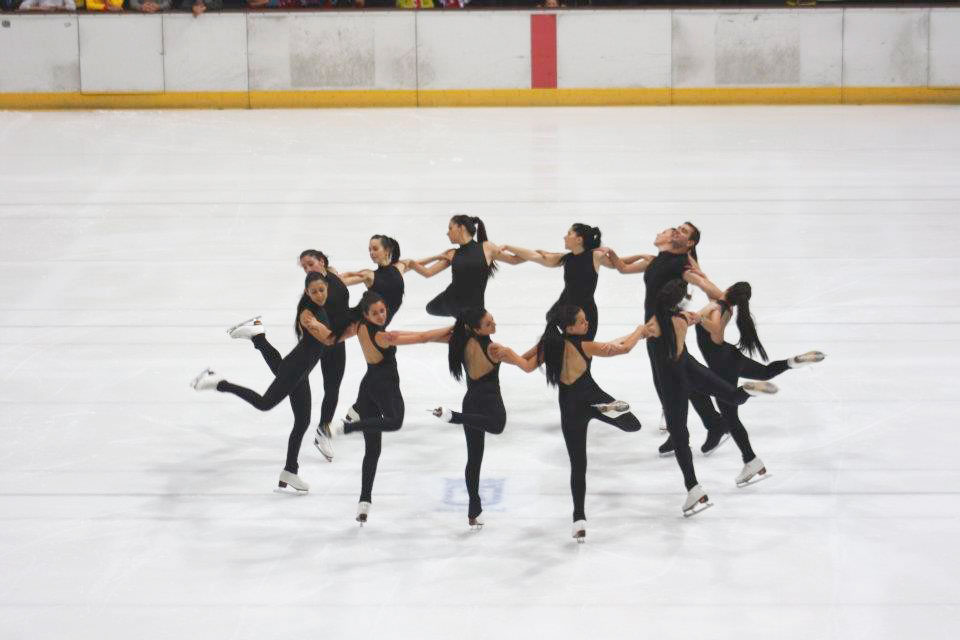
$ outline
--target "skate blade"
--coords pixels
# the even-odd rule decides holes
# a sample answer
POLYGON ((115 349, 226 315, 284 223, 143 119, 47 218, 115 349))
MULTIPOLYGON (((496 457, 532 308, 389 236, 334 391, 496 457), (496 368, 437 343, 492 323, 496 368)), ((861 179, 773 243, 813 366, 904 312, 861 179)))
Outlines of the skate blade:
POLYGON ((357 515, 356 520, 361 528, 364 526, 367 521, 367 519, 366 515, 357 515))
POLYGON ((706 502, 698 502, 695 506, 688 510, 683 512, 684 518, 689 518, 694 516, 712 507, 713 503, 708 501, 706 502))
POLYGON ((743 488, 749 486, 754 485, 767 479, 773 474, 768 472, 767 473, 754 475, 753 477, 748 480, 744 482, 737 482, 736 485, 739 488, 743 488))
POLYGON ((585 536, 579 536, 575 538, 578 545, 579 544, 584 544, 585 542, 585 536))
POLYGON ((731 437, 729 433, 723 435, 715 447, 705 452, 702 452, 704 456, 708 456, 712 454, 724 444, 731 437))
POLYGON ((594 404, 591 406, 603 414, 617 416, 630 411, 630 404, 621 400, 614 400, 616 401, 594 404))
POLYGON ((285 483, 278 483, 278 487, 273 490, 274 493, 285 495, 307 495, 309 490, 301 490, 290 486, 285 483))
POLYGON ((197 390, 197 386, 203 378, 209 374, 213 373, 211 369, 206 368, 198 374, 190 383, 191 388, 197 390))
POLYGON ((661 458, 675 457, 675 451, 671 451, 667 452, 658 452, 658 456, 661 458))
POLYGON ((314 443, 315 447, 322 456, 328 462, 332 462, 334 456, 325 454, 320 447, 319 442, 315 438, 314 443))
POLYGON ((227 329, 227 333, 229 334, 233 331, 238 328, 254 322, 261 319, 262 316, 258 315, 243 321, 227 329))
POLYGON ((668 432, 668 428, 666 424, 663 424, 658 426, 659 431, 662 433, 666 433, 668 432))
POLYGON ((481 523, 477 523, 479 524, 469 524, 469 528, 473 531, 478 531, 482 530, 484 525, 481 523))

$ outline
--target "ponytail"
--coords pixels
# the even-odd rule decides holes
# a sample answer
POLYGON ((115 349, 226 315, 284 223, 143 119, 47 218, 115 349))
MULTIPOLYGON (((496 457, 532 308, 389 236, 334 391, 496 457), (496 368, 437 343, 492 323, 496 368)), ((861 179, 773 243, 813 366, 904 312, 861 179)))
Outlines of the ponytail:
POLYGON ((661 335, 658 342, 664 346, 669 359, 675 360, 677 356, 676 334, 673 324, 673 315, 679 311, 679 305, 686 294, 687 284, 681 279, 675 279, 666 283, 657 294, 655 305, 655 316, 660 329, 661 335))
POLYGON ((752 288, 748 282, 738 282, 728 288, 725 296, 729 304, 737 307, 736 324, 741 337, 736 347, 751 356, 757 351, 764 363, 768 360, 768 356, 759 338, 753 317, 750 311, 749 302, 752 296, 752 288))
POLYGON ((564 341, 564 329, 575 322, 581 308, 571 305, 556 305, 547 312, 546 319, 547 324, 537 346, 537 362, 546 365, 546 376, 548 385, 557 386, 560 381, 565 346, 564 341))
MULTIPOLYGON (((489 240, 484 223, 479 217, 462 214, 458 214, 451 217, 451 221, 456 224, 463 226, 471 237, 475 238, 480 245, 489 240)), ((490 273, 497 271, 498 267, 494 260, 488 266, 490 273)))
POLYGON ((376 234, 371 237, 371 240, 375 239, 379 240, 384 249, 388 251, 390 255, 390 264, 396 264, 399 260, 401 255, 399 243, 394 238, 380 234, 376 234))
POLYGON ((601 246, 601 239, 602 235, 600 229, 583 223, 574 223, 571 228, 583 241, 584 250, 590 251, 601 246))
POLYGON ((462 311, 456 318, 448 346, 448 363, 450 372, 456 381, 460 381, 462 377, 464 368, 464 353, 468 339, 475 336, 474 329, 478 328, 487 313, 486 309, 480 308, 471 308, 462 311))
MULTIPOLYGON (((326 315, 323 309, 311 300, 309 296, 304 292, 301 297, 296 310, 294 328, 299 341, 303 336, 303 329, 299 320, 301 313, 305 310, 310 310, 313 315, 319 320, 326 315)), ((305 291, 312 282, 319 280, 326 281, 320 273, 315 272, 311 272, 306 275, 304 286, 305 291)))
POLYGON ((699 242, 701 237, 700 230, 691 222, 688 221, 684 223, 690 226, 693 230, 690 236, 690 239, 693 243, 689 251, 689 253, 695 261, 699 261, 696 248, 699 242))

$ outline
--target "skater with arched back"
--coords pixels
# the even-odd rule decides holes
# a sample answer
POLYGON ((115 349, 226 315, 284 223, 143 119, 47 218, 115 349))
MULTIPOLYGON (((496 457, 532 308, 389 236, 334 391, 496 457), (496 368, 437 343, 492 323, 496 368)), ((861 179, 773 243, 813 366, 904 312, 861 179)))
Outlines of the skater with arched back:
POLYGON ((483 458, 486 433, 502 434, 506 423, 506 413, 499 385, 499 368, 502 363, 512 364, 529 373, 537 367, 535 359, 523 359, 508 347, 492 342, 491 337, 496 331, 495 319, 486 309, 467 309, 458 316, 449 340, 448 362, 451 375, 458 381, 466 374, 467 388, 460 413, 440 406, 432 414, 446 422, 463 425, 467 448, 465 479, 469 499, 468 512, 468 526, 477 529, 483 527, 482 508, 479 492, 480 471, 483 458))
POLYGON ((563 238, 567 253, 556 253, 539 250, 532 250, 505 244, 502 251, 511 253, 524 260, 548 267, 564 267, 564 288, 559 298, 551 308, 566 304, 577 306, 583 310, 589 324, 588 333, 584 336, 584 340, 593 340, 598 329, 598 311, 594 296, 597 285, 600 266, 615 268, 608 257, 606 249, 601 249, 601 232, 599 228, 581 223, 574 223, 563 238))
POLYGON ((359 305, 351 310, 351 319, 356 320, 352 328, 356 334, 367 362, 367 371, 361 382, 358 402, 359 420, 346 419, 318 425, 316 443, 325 456, 333 458, 332 439, 355 432, 362 432, 365 443, 365 452, 362 464, 361 491, 357 516, 358 522, 366 522, 372 501, 372 489, 381 450, 381 437, 383 432, 397 431, 402 427, 405 410, 404 401, 400 389, 396 358, 397 346, 430 342, 445 342, 451 333, 450 327, 420 332, 398 331, 384 331, 388 309, 383 298, 373 291, 366 291, 359 305))
POLYGON ((586 533, 585 499, 587 458, 586 451, 587 427, 591 419, 599 419, 624 431, 633 432, 641 428, 640 422, 629 410, 629 404, 621 400, 616 400, 600 388, 591 376, 592 357, 607 357, 627 354, 645 334, 645 325, 640 325, 630 334, 612 342, 589 341, 584 339, 590 327, 582 308, 570 305, 560 305, 548 312, 546 328, 536 347, 524 355, 546 365, 547 384, 559 387, 558 397, 561 416, 561 427, 571 465, 570 484, 574 507, 573 514, 573 537, 582 543, 586 533))
MULTIPOLYGON (((752 289, 749 283, 740 281, 723 291, 721 297, 704 307, 699 314, 699 322, 696 326, 697 343, 708 367, 728 383, 735 386, 740 378, 755 380, 769 380, 790 369, 822 361, 826 355, 819 351, 811 351, 786 359, 764 364, 751 358, 755 352, 765 363, 769 358, 760 340, 749 306, 752 295, 752 289), (733 317, 736 308, 736 323, 740 336, 738 344, 734 345, 725 341, 725 329, 733 317)), ((738 487, 747 486, 756 476, 764 476, 767 471, 763 462, 753 451, 748 434, 740 419, 737 405, 719 401, 719 408, 729 427, 733 439, 741 453, 744 467, 734 480, 738 487)))
POLYGON ((453 215, 448 224, 447 236, 451 243, 460 245, 459 247, 420 261, 409 260, 407 266, 427 278, 434 276, 448 267, 452 267, 452 282, 447 288, 427 304, 426 310, 430 315, 455 317, 462 311, 469 308, 483 308, 487 281, 497 269, 496 259, 515 265, 522 262, 521 258, 504 253, 499 246, 488 240, 486 228, 479 216, 453 215))
POLYGON ((209 369, 202 371, 192 382, 193 388, 199 391, 212 389, 236 395, 261 411, 268 411, 289 396, 294 415, 294 425, 288 441, 286 464, 279 480, 280 487, 290 486, 300 491, 309 491, 309 485, 298 477, 298 455, 303 436, 310 423, 311 397, 308 376, 322 356, 324 349, 336 343, 328 318, 323 308, 328 296, 328 285, 321 274, 313 272, 307 274, 304 293, 297 308, 295 327, 298 337, 298 343, 291 352, 281 359, 275 349, 264 341, 262 326, 246 324, 242 327, 260 351, 275 375, 274 379, 263 395, 225 380, 209 369))
POLYGON ((676 278, 663 286, 654 302, 654 314, 647 324, 648 344, 652 344, 654 364, 659 382, 668 430, 675 445, 676 459, 683 475, 687 496, 682 508, 684 516, 693 515, 710 506, 707 495, 697 480, 689 445, 689 434, 687 430, 687 408, 690 395, 693 391, 714 396, 720 401, 735 405, 743 404, 752 395, 770 394, 778 392, 776 386, 768 382, 748 382, 738 389, 708 369, 691 356, 684 345, 688 326, 696 314, 680 312, 679 306, 686 293, 687 282, 676 278))
POLYGON ((394 238, 377 233, 369 239, 368 252, 371 259, 377 266, 375 270, 368 269, 340 274, 341 280, 348 286, 363 283, 367 289, 376 292, 383 298, 387 308, 388 315, 385 327, 389 325, 402 304, 405 287, 403 276, 407 270, 406 264, 400 260, 400 245, 394 238))

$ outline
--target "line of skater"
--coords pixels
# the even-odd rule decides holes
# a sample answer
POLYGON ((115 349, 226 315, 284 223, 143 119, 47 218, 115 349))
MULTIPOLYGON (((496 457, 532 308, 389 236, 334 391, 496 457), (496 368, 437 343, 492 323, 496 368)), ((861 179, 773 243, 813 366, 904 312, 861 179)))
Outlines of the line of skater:
POLYGON ((441 406, 429 411, 437 418, 463 427, 467 448, 466 479, 469 527, 479 530, 484 524, 479 484, 486 434, 502 434, 508 420, 499 385, 500 364, 506 363, 527 372, 544 368, 548 385, 557 387, 562 432, 569 457, 574 539, 582 543, 586 535, 586 435, 589 422, 596 419, 631 433, 642 428, 627 402, 606 394, 592 378, 592 358, 624 356, 644 340, 668 436, 659 453, 675 455, 687 492, 681 511, 686 518, 712 505, 696 478, 687 425, 688 404, 693 406, 708 431, 701 452, 710 454, 730 436, 741 451, 744 466, 734 481, 739 488, 768 477, 766 466, 754 452, 737 408, 752 397, 778 392, 770 379, 788 370, 824 360, 825 355, 817 350, 767 364, 751 359, 754 354, 768 361, 749 308, 752 291, 748 282, 738 282, 722 291, 705 275, 696 256, 701 232, 690 222, 662 231, 653 239, 658 254, 621 257, 611 248, 602 246, 600 229, 575 223, 564 236, 565 253, 491 243, 481 219, 457 214, 448 222, 447 237, 457 247, 420 260, 401 260, 399 243, 388 235, 372 235, 367 249, 376 269, 339 273, 321 251, 305 250, 298 259, 306 277, 294 324, 298 344, 284 357, 269 343, 259 315, 229 328, 230 338, 250 340, 275 377, 263 394, 228 381, 207 367, 191 381, 192 388, 233 394, 264 412, 288 398, 295 417, 278 486, 306 493, 310 487, 298 474, 299 449, 311 419, 310 373, 320 363, 324 392, 314 444, 327 461, 333 461, 335 440, 359 432, 365 442, 357 516, 361 525, 368 520, 383 434, 400 430, 406 417, 396 358, 397 346, 433 342, 448 343, 448 367, 455 380, 467 379, 460 412, 441 406), (497 261, 513 264, 532 262, 548 267, 563 267, 564 289, 546 314, 546 327, 536 344, 521 354, 492 340, 497 324, 484 302, 487 283, 497 270, 497 261), (606 342, 596 341, 600 315, 594 296, 601 267, 644 275, 644 314, 632 333, 606 342), (412 271, 429 278, 450 267, 451 284, 425 306, 430 315, 455 318, 454 324, 426 331, 400 331, 387 329, 404 302, 404 276, 412 271), (367 365, 356 400, 341 420, 334 419, 346 363, 345 340, 357 338, 367 365), (684 310, 690 284, 703 291, 711 302, 698 312, 684 310), (697 361, 686 348, 686 333, 692 325, 706 366, 697 361), (361 284, 367 287, 356 307, 349 306, 349 287, 361 284), (739 343, 726 341, 726 330, 735 313, 739 343))

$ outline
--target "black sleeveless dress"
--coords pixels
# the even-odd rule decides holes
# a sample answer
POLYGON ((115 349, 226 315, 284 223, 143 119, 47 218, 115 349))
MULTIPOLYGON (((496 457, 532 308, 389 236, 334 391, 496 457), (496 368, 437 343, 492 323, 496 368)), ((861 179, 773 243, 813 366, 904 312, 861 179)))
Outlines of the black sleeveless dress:
POLYGON ((594 267, 593 250, 588 250, 579 254, 567 253, 563 259, 564 277, 565 286, 559 298, 552 308, 561 305, 574 305, 580 307, 584 312, 589 323, 589 328, 583 339, 591 342, 597 334, 598 312, 594 296, 598 281, 598 273, 594 267))
POLYGON ((472 240, 455 250, 451 265, 452 271, 452 283, 426 306, 426 310, 431 315, 455 317, 467 308, 484 308, 485 289, 491 272, 486 260, 482 244, 472 240))
POLYGON ((394 265, 378 266, 374 273, 373 283, 370 290, 379 294, 385 301, 387 308, 387 319, 384 327, 388 326, 402 304, 405 288, 403 275, 394 265))

